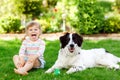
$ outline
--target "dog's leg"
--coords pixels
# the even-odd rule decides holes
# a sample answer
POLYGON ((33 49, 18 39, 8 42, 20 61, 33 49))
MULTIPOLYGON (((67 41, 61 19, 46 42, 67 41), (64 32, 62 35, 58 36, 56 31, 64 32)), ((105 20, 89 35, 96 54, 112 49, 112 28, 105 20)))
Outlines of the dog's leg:
POLYGON ((120 66, 116 63, 112 63, 114 62, 110 63, 112 62, 102 62, 104 63, 99 63, 98 67, 99 66, 101 65, 102 66, 106 66, 108 68, 118 70, 116 69, 120 69, 120 66))
POLYGON ((52 67, 48 69, 45 73, 52 73, 55 69, 59 69, 63 68, 62 64, 60 64, 57 60, 56 62, 52 67))
POLYGON ((83 66, 75 66, 73 67, 72 67, 65 73, 70 74, 74 72, 81 71, 87 69, 83 66))
POLYGON ((54 66, 56 65, 53 66, 46 71, 45 73, 51 73, 56 69, 61 69, 61 66, 54 66))
POLYGON ((111 69, 116 69, 114 70, 120 69, 120 66, 117 64, 113 64, 106 66, 111 69))
POLYGON ((54 70, 54 68, 52 67, 48 69, 45 73, 52 73, 54 70))
POLYGON ((108 53, 107 53, 103 55, 95 62, 100 65, 105 66, 108 68, 113 69, 120 69, 120 66, 117 64, 120 60, 120 58, 117 57, 112 54, 108 53))

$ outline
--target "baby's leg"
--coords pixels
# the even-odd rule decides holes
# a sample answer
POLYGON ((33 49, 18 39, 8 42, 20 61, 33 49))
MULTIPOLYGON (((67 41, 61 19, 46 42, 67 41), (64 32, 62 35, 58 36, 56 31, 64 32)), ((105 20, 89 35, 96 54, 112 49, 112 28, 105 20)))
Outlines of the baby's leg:
POLYGON ((39 58, 37 58, 34 63, 33 66, 35 68, 40 67, 41 64, 39 60, 37 59, 39 58))
POLYGON ((15 65, 15 66, 17 69, 23 67, 23 65, 25 62, 21 59, 25 57, 21 57, 18 55, 14 55, 13 57, 13 61, 15 65))
POLYGON ((29 74, 26 72, 30 70, 33 68, 35 60, 38 58, 34 56, 29 56, 27 61, 24 66, 25 67, 20 68, 16 70, 16 73, 23 75, 29 74))
POLYGON ((19 56, 18 55, 14 55, 13 57, 13 61, 16 68, 20 68, 19 63, 19 56))
POLYGON ((16 74, 27 75, 28 73, 21 68, 17 69, 14 69, 14 71, 16 74))

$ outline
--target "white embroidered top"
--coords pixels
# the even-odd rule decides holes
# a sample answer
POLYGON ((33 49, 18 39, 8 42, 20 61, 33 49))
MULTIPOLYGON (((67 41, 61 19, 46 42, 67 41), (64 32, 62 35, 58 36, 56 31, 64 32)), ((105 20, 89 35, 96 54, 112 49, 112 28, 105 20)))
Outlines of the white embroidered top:
POLYGON ((43 40, 39 39, 38 40, 34 42, 32 41, 28 38, 23 41, 19 51, 19 55, 27 55, 25 56, 29 55, 36 54, 40 56, 40 58, 43 58, 43 56, 45 48, 45 42, 43 40))

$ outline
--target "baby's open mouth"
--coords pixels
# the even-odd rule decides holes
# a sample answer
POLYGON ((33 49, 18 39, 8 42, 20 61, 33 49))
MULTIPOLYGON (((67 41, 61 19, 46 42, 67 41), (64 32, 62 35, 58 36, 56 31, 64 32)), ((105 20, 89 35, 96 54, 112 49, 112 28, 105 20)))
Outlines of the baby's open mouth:
POLYGON ((31 34, 32 39, 33 38, 36 38, 37 36, 37 34, 31 34))
POLYGON ((31 36, 36 36, 36 34, 32 34, 31 36))

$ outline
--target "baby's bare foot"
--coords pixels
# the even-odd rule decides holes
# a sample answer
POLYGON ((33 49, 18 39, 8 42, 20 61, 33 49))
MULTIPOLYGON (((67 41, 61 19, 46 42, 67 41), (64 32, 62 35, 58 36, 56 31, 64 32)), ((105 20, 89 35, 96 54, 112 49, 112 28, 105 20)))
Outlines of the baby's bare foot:
POLYGON ((21 68, 19 69, 14 69, 14 72, 17 74, 23 75, 27 75, 28 73, 22 69, 21 68))

